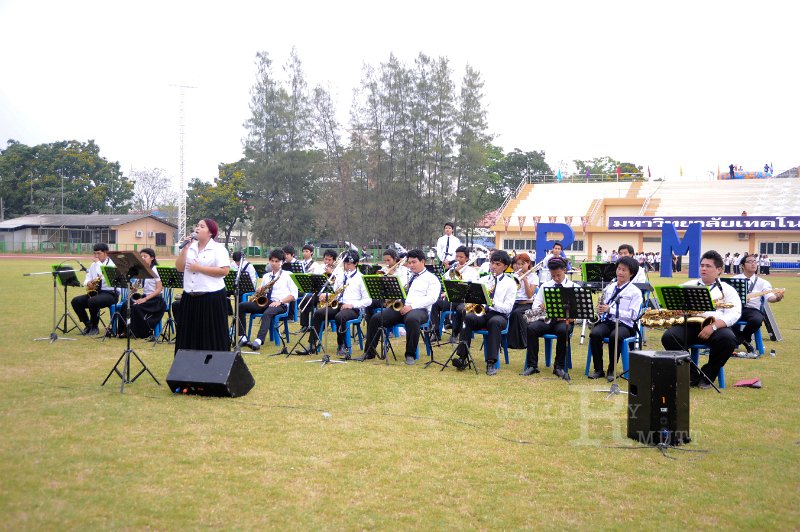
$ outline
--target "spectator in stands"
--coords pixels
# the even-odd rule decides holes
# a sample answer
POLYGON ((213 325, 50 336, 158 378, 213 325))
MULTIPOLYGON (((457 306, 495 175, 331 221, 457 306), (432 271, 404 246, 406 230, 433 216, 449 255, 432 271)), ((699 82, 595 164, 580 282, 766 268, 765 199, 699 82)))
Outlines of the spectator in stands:
POLYGON ((730 164, 729 166, 729 170, 730 178, 733 179, 735 178, 735 168, 734 164, 730 164))
POLYGON ((743 210, 741 214, 741 216, 748 216, 748 214, 746 210, 743 210))
POLYGON ((603 250, 601 246, 599 245, 597 246, 596 255, 596 261, 601 261, 602 257, 603 250))
POLYGON ((731 260, 732 268, 732 273, 737 274, 741 273, 740 272, 740 255, 737 251, 733 256, 731 260))

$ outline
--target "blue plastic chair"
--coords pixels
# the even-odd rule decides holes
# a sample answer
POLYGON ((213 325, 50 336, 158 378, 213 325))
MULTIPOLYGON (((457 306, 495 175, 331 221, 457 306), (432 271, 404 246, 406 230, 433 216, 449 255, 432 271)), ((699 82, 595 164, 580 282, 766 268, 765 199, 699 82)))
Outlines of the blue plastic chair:
MULTIPOLYGON (((702 349, 708 349, 708 346, 704 344, 693 344, 690 348, 691 359, 699 368, 699 351, 702 349)), ((720 369, 718 377, 719 388, 726 388, 725 381, 724 367, 720 369)))
MULTIPOLYGON (((420 325, 420 334, 426 349, 426 353, 429 358, 432 357, 432 346, 430 340, 430 313, 428 316, 428 320, 420 325)), ((401 337, 399 329, 403 324, 399 324, 392 327, 392 335, 398 338, 401 337)), ((419 352, 419 345, 416 345, 415 358, 418 361, 420 357, 419 352)), ((384 342, 389 343, 390 339, 388 336, 384 336, 384 342)))
MULTIPOLYGON (((282 336, 280 332, 280 324, 283 323, 284 329, 285 343, 290 343, 290 338, 288 326, 288 320, 289 310, 288 309, 284 312, 273 316, 269 328, 269 339, 274 342, 277 347, 281 345, 282 336)), ((247 333, 248 340, 250 338, 252 330, 253 321, 257 318, 263 318, 263 313, 250 313, 249 323, 247 333)))
MULTIPOLYGON (((622 361, 623 373, 627 372, 629 368, 629 359, 630 345, 636 343, 639 338, 635 335, 623 340, 621 348, 621 359, 622 361)), ((585 375, 589 376, 592 360, 592 356, 591 345, 589 345, 587 352, 587 357, 585 375)), ((610 340, 607 337, 603 339, 604 344, 608 344, 610 340)))
POLYGON ((108 307, 110 320, 110 325, 112 334, 117 335, 117 320, 114 319, 114 314, 122 309, 126 304, 127 299, 128 295, 128 288, 120 288, 120 296, 117 303, 112 304, 108 307))
POLYGON ((444 328, 444 324, 446 320, 447 316, 448 316, 457 312, 448 310, 440 313, 440 317, 438 325, 437 332, 440 339, 443 333, 444 328))
MULTIPOLYGON (((364 313, 363 308, 357 317, 345 323, 344 342, 345 347, 352 349, 352 332, 354 328, 358 338, 361 351, 364 351, 363 342, 363 331, 361 325, 363 321, 364 313)), ((330 318, 328 322, 330 326, 331 332, 337 332, 337 326, 334 318, 330 318)), ((323 327, 319 333, 320 343, 323 337, 325 328, 323 327)))
MULTIPOLYGON (((546 367, 550 367, 551 363, 551 358, 553 346, 553 342, 557 340, 557 335, 553 334, 546 334, 542 336, 545 342, 545 363, 546 367)), ((571 342, 568 341, 567 348, 567 365, 568 369, 572 369, 571 350, 571 342)), ((527 360, 526 362, 526 369, 527 367, 527 360)), ((572 336, 570 333, 570 337, 572 336)))
MULTIPOLYGON (((755 341, 756 347, 760 355, 765 355, 765 350, 761 328, 760 326, 759 329, 754 332, 753 337, 755 341)), ((743 321, 740 321, 735 324, 739 327, 739 330, 742 330, 746 326, 747 322, 743 321)))
MULTIPOLYGON (((509 327, 510 319, 508 319, 505 328, 501 332, 501 348, 503 349, 506 366, 509 364, 508 345, 508 340, 507 336, 509 327)), ((486 341, 488 337, 488 329, 474 330, 472 335, 477 334, 483 336, 483 348, 485 361, 488 361, 488 346, 486 341)), ((499 369, 500 367, 500 360, 499 356, 494 366, 499 369)))

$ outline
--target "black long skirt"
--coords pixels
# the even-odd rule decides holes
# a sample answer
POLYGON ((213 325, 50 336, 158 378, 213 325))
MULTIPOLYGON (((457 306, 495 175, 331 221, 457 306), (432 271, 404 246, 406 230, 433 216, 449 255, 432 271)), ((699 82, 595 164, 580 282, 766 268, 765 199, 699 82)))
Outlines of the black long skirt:
POLYGON ((532 307, 531 303, 515 303, 509 318, 508 343, 509 349, 523 349, 527 348, 527 323, 524 318, 524 312, 532 307))
POLYGON ((140 304, 135 305, 131 304, 131 331, 136 338, 147 338, 154 333, 156 325, 161 321, 166 310, 166 305, 164 300, 160 295, 140 304))
POLYGON ((225 289, 196 296, 185 292, 182 297, 176 330, 176 337, 175 350, 184 349, 220 351, 230 351, 230 343, 228 325, 228 299, 225 289))

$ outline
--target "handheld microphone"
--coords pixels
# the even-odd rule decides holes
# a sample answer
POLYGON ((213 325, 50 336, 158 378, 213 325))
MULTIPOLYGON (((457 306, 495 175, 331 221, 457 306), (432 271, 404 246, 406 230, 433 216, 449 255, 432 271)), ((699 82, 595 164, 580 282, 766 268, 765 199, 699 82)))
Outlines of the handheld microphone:
POLYGON ((197 240, 197 236, 196 232, 192 232, 189 238, 181 243, 179 246, 179 250, 181 250, 189 244, 194 240, 197 240))

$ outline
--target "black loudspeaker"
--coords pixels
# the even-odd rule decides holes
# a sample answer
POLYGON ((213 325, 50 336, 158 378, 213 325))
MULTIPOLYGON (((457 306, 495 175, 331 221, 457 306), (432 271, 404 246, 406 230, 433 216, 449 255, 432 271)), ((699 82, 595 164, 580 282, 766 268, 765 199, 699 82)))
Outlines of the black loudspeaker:
POLYGON ((689 392, 690 354, 683 351, 630 351, 630 360, 627 432, 628 437, 649 445, 675 445, 691 441, 689 431, 689 392))
POLYGON ((247 394, 253 387, 255 382, 240 353, 222 351, 178 350, 167 377, 167 382, 171 390, 176 393, 221 397, 238 397, 247 394))

